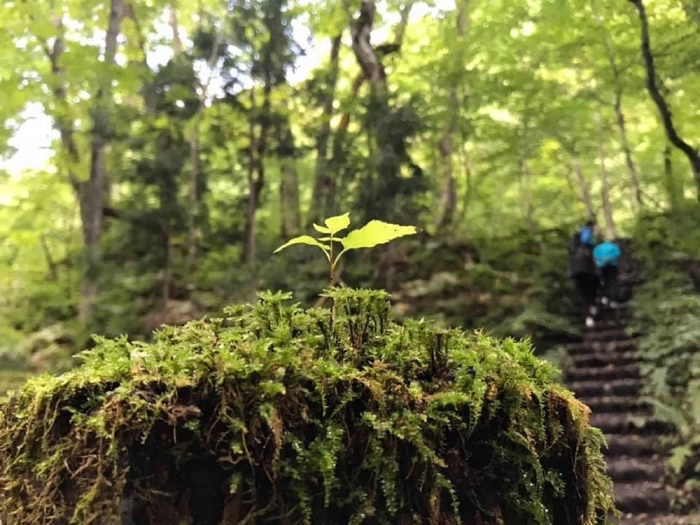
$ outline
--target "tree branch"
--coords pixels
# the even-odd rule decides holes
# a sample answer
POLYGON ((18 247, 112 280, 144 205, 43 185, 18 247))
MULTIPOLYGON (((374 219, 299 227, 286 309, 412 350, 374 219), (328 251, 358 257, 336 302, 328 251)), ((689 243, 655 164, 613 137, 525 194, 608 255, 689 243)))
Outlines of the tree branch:
POLYGON ((643 0, 629 0, 637 9, 640 21, 641 37, 641 53, 645 64, 647 80, 647 89, 661 116, 666 134, 669 140, 674 146, 685 154, 691 165, 698 192, 698 196, 700 200, 700 156, 696 150, 680 136, 675 127, 671 109, 664 98, 657 82, 657 75, 651 47, 648 19, 643 0))

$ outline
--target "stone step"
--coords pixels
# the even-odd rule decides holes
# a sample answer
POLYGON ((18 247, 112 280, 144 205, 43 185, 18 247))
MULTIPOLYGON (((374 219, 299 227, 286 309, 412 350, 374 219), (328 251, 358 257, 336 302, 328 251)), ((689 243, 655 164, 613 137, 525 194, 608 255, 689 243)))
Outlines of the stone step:
POLYGON ((621 434, 623 433, 645 435, 660 435, 673 433, 675 429, 672 424, 645 417, 641 417, 647 414, 592 413, 590 417, 590 424, 600 429, 606 434, 621 434))
POLYGON ((610 318, 606 319, 598 319, 593 327, 589 327, 584 324, 580 324, 580 329, 582 333, 588 333, 602 330, 619 329, 625 329, 627 326, 627 322, 623 319, 619 319, 610 318))
POLYGON ((642 412, 649 407, 636 396, 597 396, 593 397, 583 397, 578 399, 585 404, 591 409, 593 413, 633 413, 638 414, 642 412))
POLYGON ((659 447, 657 438, 652 436, 645 436, 630 434, 609 434, 605 436, 608 448, 604 450, 606 457, 630 456, 640 458, 652 456, 657 452, 659 447))
POLYGON ((583 335, 584 342, 605 341, 607 342, 614 341, 620 342, 630 340, 631 336, 623 329, 617 328, 618 329, 601 330, 588 333, 583 335))
POLYGON ((569 355, 588 355, 592 353, 604 353, 627 352, 636 350, 637 340, 628 338, 628 339, 621 341, 586 341, 571 343, 566 346, 569 355))
POLYGON ((600 352, 591 351, 593 352, 574 355, 569 358, 572 368, 576 369, 593 366, 604 367, 612 365, 616 366, 636 364, 639 360, 637 354, 633 351, 620 352, 614 351, 608 352, 598 351, 600 352))
POLYGON ((603 367, 586 367, 570 370, 567 376, 570 381, 582 381, 598 379, 603 380, 610 380, 632 378, 640 378, 640 372, 637 364, 617 365, 611 364, 603 367))
POLYGON ((621 272, 618 276, 618 280, 621 285, 630 286, 635 287, 633 286, 638 286, 644 283, 644 281, 638 274, 631 272, 621 272))
POLYGON ((670 504, 670 499, 664 485, 656 481, 649 481, 626 483, 616 483, 614 486, 614 492, 617 508, 623 513, 648 514, 653 514, 666 512, 669 508, 670 504))
MULTIPOLYGON (((663 477, 664 473, 664 463, 661 461, 640 461, 636 459, 626 457, 615 460, 608 461, 607 470, 608 474, 615 484, 637 482, 654 482, 658 483, 663 477)), ((665 509, 656 509, 662 511, 665 509)))
MULTIPOLYGON (((615 308, 612 308, 601 304, 597 304, 598 308, 598 313, 596 317, 597 322, 595 326, 599 326, 597 323, 600 322, 604 326, 610 322, 613 324, 625 324, 632 310, 630 301, 631 297, 628 292, 628 295, 621 295, 621 299, 618 303, 615 308)), ((581 324, 584 319, 581 316, 581 306, 579 303, 576 310, 572 310, 567 314, 574 323, 581 324)))
POLYGON ((595 380, 570 382, 567 387, 574 392, 578 398, 585 397, 592 397, 605 395, 614 396, 619 396, 638 395, 644 385, 640 379, 618 379, 613 381, 601 380, 595 380))
POLYGON ((694 512, 693 514, 664 514, 634 515, 635 516, 623 515, 619 524, 620 525, 700 525, 700 514, 694 512))

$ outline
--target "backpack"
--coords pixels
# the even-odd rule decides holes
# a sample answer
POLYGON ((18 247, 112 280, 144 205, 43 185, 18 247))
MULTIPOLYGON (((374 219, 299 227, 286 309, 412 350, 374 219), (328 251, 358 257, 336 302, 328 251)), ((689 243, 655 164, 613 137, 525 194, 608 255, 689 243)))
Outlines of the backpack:
POLYGON ((581 235, 578 231, 572 235, 569 241, 569 250, 570 254, 574 254, 578 251, 583 247, 581 240, 581 235))
POLYGON ((613 242, 606 241, 595 247, 593 254, 597 267, 602 267, 608 265, 617 266, 621 253, 619 246, 613 242))
POLYGON ((573 276, 584 274, 595 274, 595 265, 592 258, 590 246, 586 245, 581 242, 581 237, 580 232, 576 232, 571 238, 569 242, 569 273, 573 276))
POLYGON ((593 236, 593 232, 592 228, 588 226, 584 226, 580 232, 580 244, 592 245, 594 242, 593 236))

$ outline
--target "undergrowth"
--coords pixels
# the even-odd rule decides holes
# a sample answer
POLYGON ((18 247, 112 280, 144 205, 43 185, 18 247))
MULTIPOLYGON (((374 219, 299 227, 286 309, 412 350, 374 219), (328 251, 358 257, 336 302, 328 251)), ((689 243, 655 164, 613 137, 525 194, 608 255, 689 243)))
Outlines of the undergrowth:
POLYGON ((479 247, 476 260, 458 256, 447 245, 438 245, 432 253, 412 265, 413 277, 407 279, 395 294, 398 312, 407 315, 430 318, 446 326, 462 326, 482 329, 498 337, 530 338, 539 350, 548 351, 554 342, 559 343, 580 334, 571 320, 578 310, 572 283, 567 274, 567 251, 568 231, 563 229, 549 232, 525 232, 518 236, 499 240, 477 239, 474 245, 479 247))
MULTIPOLYGON (((662 272, 635 293, 635 306, 630 329, 632 334, 640 336, 638 347, 641 359, 641 371, 646 380, 645 390, 646 400, 654 407, 656 417, 673 424, 678 429, 672 443, 673 450, 667 465, 671 481, 684 489, 685 497, 691 500, 697 498, 693 494, 700 490, 700 298, 687 275, 679 272, 662 272)), ((679 503, 685 505, 693 502, 685 501, 679 503)), ((698 499, 694 505, 700 504, 698 499)))
POLYGON ((654 408, 656 417, 674 425, 678 431, 671 441, 672 452, 667 467, 670 480, 681 489, 679 505, 697 508, 700 504, 700 295, 698 291, 698 262, 700 258, 699 234, 696 226, 700 213, 700 208, 695 204, 681 213, 646 218, 640 221, 636 235, 636 254, 643 264, 645 283, 635 293, 633 315, 630 325, 631 334, 639 336, 638 349, 642 360, 641 371, 646 383, 645 389, 646 399, 654 408))
POLYGON ((590 525, 603 523, 613 508, 611 485, 601 453, 602 433, 588 425, 588 409, 554 380, 556 369, 534 357, 530 344, 439 328, 429 323, 408 320, 401 326, 390 320, 388 296, 382 292, 341 289, 330 291, 331 309, 304 309, 286 304, 289 294, 262 294, 255 306, 228 308, 225 318, 196 321, 179 328, 163 328, 152 343, 102 339, 81 357, 83 365, 59 377, 39 376, 0 403, 0 514, 7 525, 78 523, 193 524, 425 524, 590 525))

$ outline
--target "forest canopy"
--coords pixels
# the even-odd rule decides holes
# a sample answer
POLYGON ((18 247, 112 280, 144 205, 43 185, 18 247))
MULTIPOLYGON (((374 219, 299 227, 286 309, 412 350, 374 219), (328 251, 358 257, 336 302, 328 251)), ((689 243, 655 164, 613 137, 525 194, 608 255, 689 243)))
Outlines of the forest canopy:
MULTIPOLYGON (((700 21, 699 0, 464 0, 404 1, 352 0, 170 1, 110 0, 5 2, 0 9, 0 43, 5 49, 0 67, 3 170, 0 179, 0 330, 5 361, 19 344, 82 348, 89 333, 144 335, 162 322, 180 323, 231 303, 250 300, 260 288, 292 290, 308 303, 327 282, 325 271, 305 249, 270 258, 274 248, 296 235, 309 233, 313 221, 350 211, 359 221, 382 220, 423 228, 422 242, 435 235, 456 245, 455 252, 475 254, 464 242, 567 227, 595 215, 608 236, 629 232, 639 214, 681 210, 700 193, 697 159, 700 21)), ((396 288, 404 254, 389 247, 368 259, 350 256, 344 279, 351 284, 396 288)), ((481 259, 507 258, 508 249, 480 244, 481 259)))

